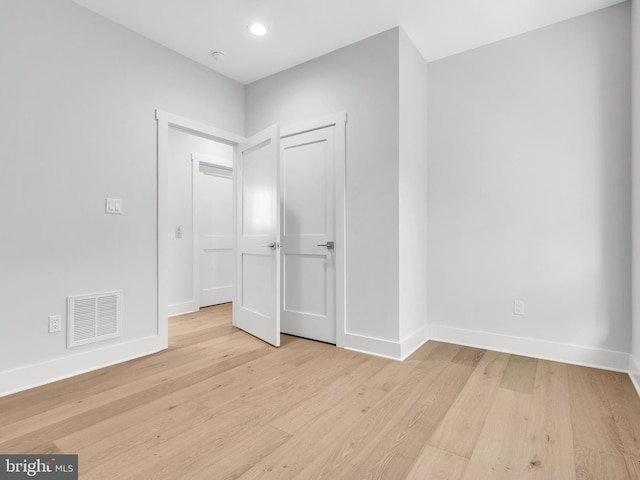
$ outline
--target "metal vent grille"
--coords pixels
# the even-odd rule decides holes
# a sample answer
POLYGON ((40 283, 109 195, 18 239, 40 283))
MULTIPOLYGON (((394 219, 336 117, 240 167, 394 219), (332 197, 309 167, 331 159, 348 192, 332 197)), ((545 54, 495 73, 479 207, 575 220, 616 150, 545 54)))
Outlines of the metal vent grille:
POLYGON ((122 292, 105 293, 81 296, 68 297, 68 348, 121 336, 121 302, 122 292))

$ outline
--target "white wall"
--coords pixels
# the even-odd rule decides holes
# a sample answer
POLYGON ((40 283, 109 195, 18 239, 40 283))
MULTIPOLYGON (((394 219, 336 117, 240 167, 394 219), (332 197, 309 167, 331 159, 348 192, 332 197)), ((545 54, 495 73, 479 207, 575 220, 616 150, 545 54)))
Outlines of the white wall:
POLYGON ((285 125, 342 111, 347 111, 346 220, 347 251, 346 268, 346 331, 354 335, 398 342, 398 322, 398 163, 399 121, 398 28, 380 34, 246 86, 246 131, 249 136, 274 123, 285 125))
POLYGON ((0 103, 0 204, 5 205, 0 216, 0 317, 3 329, 0 339, 0 394, 139 354, 152 349, 157 332, 156 213, 156 108, 182 115, 240 134, 244 133, 243 87, 76 5, 69 0, 4 0, 0 7, 0 44, 2 49, 0 103), (66 313, 66 296, 123 289, 123 338, 67 351, 65 334, 47 334, 47 316, 66 313), (105 197, 123 198, 123 216, 104 214, 105 197))
POLYGON ((399 167, 399 297, 399 340, 412 339, 409 344, 404 345, 403 357, 427 338, 427 272, 427 217, 427 128, 428 68, 426 62, 406 34, 400 29, 399 36, 399 167))
POLYGON ((625 3, 429 64, 429 319, 436 337, 529 354, 624 369, 631 346, 630 143, 630 5, 625 3), (526 316, 513 316, 513 299, 526 301, 526 316))
MULTIPOLYGON (((169 147, 168 182, 168 222, 169 226, 168 259, 168 277, 169 315, 175 315, 198 310, 199 305, 194 304, 193 275, 193 207, 192 168, 191 153, 197 153, 212 156, 232 161, 234 150, 232 146, 194 135, 174 128, 170 128, 168 140, 169 147), (176 238, 175 229, 177 225, 182 226, 182 238, 176 238)), ((234 208, 230 202, 229 209, 234 208)))
POLYGON ((633 100, 633 128, 632 132, 633 144, 632 173, 633 201, 632 211, 633 241, 633 310, 632 333, 632 359, 630 365, 630 369, 637 388, 640 394, 640 0, 632 0, 632 42, 633 88, 632 92, 633 100))

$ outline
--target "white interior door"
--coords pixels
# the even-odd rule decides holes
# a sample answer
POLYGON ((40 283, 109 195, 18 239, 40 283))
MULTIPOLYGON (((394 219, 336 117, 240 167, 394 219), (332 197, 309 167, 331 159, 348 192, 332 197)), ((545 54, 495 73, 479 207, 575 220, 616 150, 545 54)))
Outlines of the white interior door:
POLYGON ((281 169, 282 267, 282 299, 281 332, 336 344, 335 269, 336 265, 335 248, 335 186, 334 171, 335 157, 334 126, 288 136, 281 139, 280 152, 281 169))
POLYGON ((237 150, 237 161, 235 173, 236 199, 236 296, 233 319, 234 325, 275 346, 280 346, 280 262, 278 250, 280 244, 278 196, 279 168, 279 134, 277 126, 273 126, 241 143, 237 150))
POLYGON ((233 301, 234 258, 233 253, 233 190, 232 171, 218 166, 197 162, 194 178, 194 223, 197 227, 198 243, 197 268, 193 270, 199 276, 196 280, 198 286, 199 308, 233 301))

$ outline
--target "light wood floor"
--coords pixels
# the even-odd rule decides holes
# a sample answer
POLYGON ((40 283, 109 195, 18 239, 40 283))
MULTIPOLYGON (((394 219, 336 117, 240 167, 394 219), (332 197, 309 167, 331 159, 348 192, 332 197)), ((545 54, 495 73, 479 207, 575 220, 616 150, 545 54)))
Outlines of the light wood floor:
POLYGON ((0 453, 78 453, 81 479, 313 479, 451 479, 580 479, 619 480, 640 478, 640 401, 626 375, 430 341, 403 364, 285 335, 281 349, 273 348, 230 326, 230 304, 170 319, 170 348, 160 353, 0 399, 0 453))

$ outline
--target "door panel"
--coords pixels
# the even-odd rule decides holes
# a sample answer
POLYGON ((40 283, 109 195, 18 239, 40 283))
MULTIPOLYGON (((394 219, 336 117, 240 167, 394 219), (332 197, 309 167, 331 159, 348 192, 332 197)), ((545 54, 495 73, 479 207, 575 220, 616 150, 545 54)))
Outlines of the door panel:
POLYGON ((213 248, 203 248, 201 260, 200 281, 201 288, 200 297, 200 308, 213 305, 231 302, 233 298, 234 261, 232 248, 221 248, 217 246, 213 248))
POLYGON ((336 343, 335 300, 335 250, 322 246, 335 241, 334 173, 335 149, 333 126, 281 138, 280 158, 282 173, 282 217, 284 221, 282 237, 283 277, 282 281, 283 301, 281 324, 282 332, 331 343, 336 343))
POLYGON ((327 231, 327 214, 326 196, 327 182, 326 161, 328 144, 325 140, 304 145, 296 146, 288 146, 285 150, 285 160, 282 165, 284 178, 283 182, 284 222, 284 235, 325 235, 327 231))
POLYGON ((271 280, 273 273, 273 260, 272 256, 262 255, 242 254, 242 260, 243 294, 242 308, 267 319, 274 317, 274 306, 275 286, 271 280))
POLYGON ((276 173, 273 167, 273 160, 268 157, 273 154, 269 143, 265 143, 243 153, 243 167, 242 190, 243 194, 242 223, 242 235, 247 236, 260 236, 271 237, 273 226, 275 221, 274 216, 275 197, 274 193, 276 173))
POLYGON ((236 260, 236 296, 233 319, 234 325, 275 346, 280 346, 280 259, 278 253, 280 223, 279 218, 280 213, 277 207, 279 168, 279 135, 277 126, 273 126, 247 140, 238 146, 237 167, 235 171, 236 199, 236 239, 237 243, 236 260))
POLYGON ((326 255, 285 254, 283 259, 284 293, 283 309, 285 312, 320 316, 326 316, 327 311, 326 270, 326 255))

